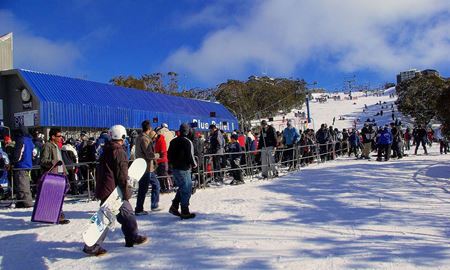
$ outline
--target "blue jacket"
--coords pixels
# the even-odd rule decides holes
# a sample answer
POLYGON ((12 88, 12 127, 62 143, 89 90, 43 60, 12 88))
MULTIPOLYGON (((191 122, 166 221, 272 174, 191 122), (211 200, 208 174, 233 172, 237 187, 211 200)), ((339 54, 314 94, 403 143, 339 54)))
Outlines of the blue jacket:
POLYGON ((387 145, 392 144, 393 138, 391 131, 388 129, 386 128, 381 131, 380 136, 378 139, 378 144, 383 145, 387 145))
POLYGON ((294 127, 288 128, 290 127, 286 127, 283 132, 283 137, 285 146, 286 145, 293 145, 297 143, 300 139, 300 135, 298 130, 294 127))
POLYGON ((14 157, 13 161, 15 165, 16 168, 20 168, 31 169, 33 165, 33 153, 34 145, 32 141, 32 139, 30 135, 26 135, 20 137, 16 139, 16 143, 14 153, 14 157))

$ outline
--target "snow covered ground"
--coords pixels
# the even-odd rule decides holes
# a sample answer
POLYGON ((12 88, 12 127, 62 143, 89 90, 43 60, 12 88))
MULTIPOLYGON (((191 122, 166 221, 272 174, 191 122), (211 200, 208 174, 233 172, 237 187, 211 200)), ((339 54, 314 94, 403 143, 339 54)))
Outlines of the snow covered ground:
MULTIPOLYGON (((368 161, 345 158, 322 164, 316 164, 277 179, 248 181, 245 185, 220 187, 197 191, 191 200, 191 209, 199 215, 195 219, 183 221, 167 213, 173 194, 161 196, 162 211, 138 218, 138 224, 142 234, 148 235, 152 240, 146 245, 126 248, 119 228, 109 234, 104 246, 109 251, 107 255, 99 258, 85 256, 82 252, 82 233, 86 226, 89 218, 98 208, 98 202, 83 202, 67 200, 64 206, 65 214, 72 222, 67 225, 51 225, 30 223, 31 210, 17 209, 0 209, 0 269, 201 269, 450 269, 450 228, 449 224, 450 202, 450 155, 438 155, 436 143, 428 155, 411 156, 387 162, 368 161)), ((145 205, 149 209, 149 197, 145 205)))
MULTIPOLYGON (((395 97, 389 97, 390 94, 395 94, 395 87, 384 90, 384 95, 380 96, 369 95, 367 98, 363 92, 355 92, 352 94, 353 98, 352 100, 344 99, 349 96, 342 93, 335 93, 342 98, 339 100, 328 99, 325 103, 321 103, 314 101, 310 101, 310 110, 312 121, 309 128, 319 129, 322 123, 326 123, 331 126, 334 118, 335 118, 335 122, 333 126, 341 130, 344 128, 352 128, 354 125, 354 121, 359 119, 359 123, 357 120, 357 127, 361 128, 363 124, 368 118, 375 119, 378 125, 383 125, 391 122, 391 106, 397 98, 395 97), (384 112, 383 116, 376 116, 382 109, 384 112), (339 120, 341 115, 346 120, 339 120), (376 104, 381 101, 382 105, 376 104), (365 105, 367 105, 367 109, 365 109, 365 105), (381 108, 383 105, 384 109, 381 108)), ((286 127, 286 124, 283 120, 283 115, 274 116, 274 120, 272 123, 276 129, 280 131, 286 127)), ((294 113, 300 110, 293 110, 293 112, 289 113, 285 117, 285 119, 293 119, 297 127, 301 128, 300 119, 296 118, 294 113)), ((395 116, 403 120, 400 113, 394 112, 395 116)), ((302 112, 306 112, 306 104, 300 111, 302 112)), ((314 97, 318 97, 323 94, 313 94, 314 97)), ((396 112, 396 106, 394 105, 395 110, 396 112)))

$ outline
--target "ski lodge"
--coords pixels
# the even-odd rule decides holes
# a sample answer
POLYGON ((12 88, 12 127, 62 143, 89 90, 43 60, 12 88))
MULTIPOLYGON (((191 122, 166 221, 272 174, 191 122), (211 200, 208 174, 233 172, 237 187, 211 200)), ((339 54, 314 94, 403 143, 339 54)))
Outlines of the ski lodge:
POLYGON ((74 133, 83 130, 95 133, 106 129, 115 124, 120 124, 129 129, 140 129, 142 120, 149 119, 154 128, 164 123, 168 124, 170 130, 178 130, 181 123, 197 123, 197 131, 207 131, 210 124, 214 124, 225 131, 230 132, 238 128, 238 122, 235 116, 221 104, 207 101, 185 98, 140 90, 121 87, 108 84, 48 74, 21 69, 11 69, 0 71, 0 120, 4 129, 12 129, 24 126, 31 129, 40 128, 46 135, 50 127, 59 127, 65 132, 70 131, 74 133))

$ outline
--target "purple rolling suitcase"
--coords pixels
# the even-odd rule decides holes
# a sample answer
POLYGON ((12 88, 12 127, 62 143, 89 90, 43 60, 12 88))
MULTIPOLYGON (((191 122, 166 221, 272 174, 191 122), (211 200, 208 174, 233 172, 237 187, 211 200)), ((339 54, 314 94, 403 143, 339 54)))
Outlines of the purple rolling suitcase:
POLYGON ((65 175, 49 173, 45 173, 41 178, 36 199, 34 206, 32 217, 31 221, 35 222, 54 223, 54 224, 58 223, 64 199, 64 196, 67 191, 67 180, 65 175))

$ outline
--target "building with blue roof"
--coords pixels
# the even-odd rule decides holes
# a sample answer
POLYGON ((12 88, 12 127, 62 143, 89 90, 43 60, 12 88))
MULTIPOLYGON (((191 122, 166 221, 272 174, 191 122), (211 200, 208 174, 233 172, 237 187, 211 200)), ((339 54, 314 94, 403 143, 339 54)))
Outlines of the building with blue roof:
POLYGON ((60 127, 64 129, 83 130, 81 129, 98 130, 104 129, 119 123, 129 129, 140 128, 142 120, 149 119, 155 127, 166 122, 171 130, 177 130, 181 123, 192 123, 197 122, 197 130, 206 131, 210 124, 215 124, 220 128, 228 132, 238 128, 238 122, 235 116, 222 105, 218 103, 156 93, 142 90, 126 88, 107 84, 19 69, 0 71, 0 119, 7 127, 16 128, 23 126, 48 128, 53 127, 60 127))

